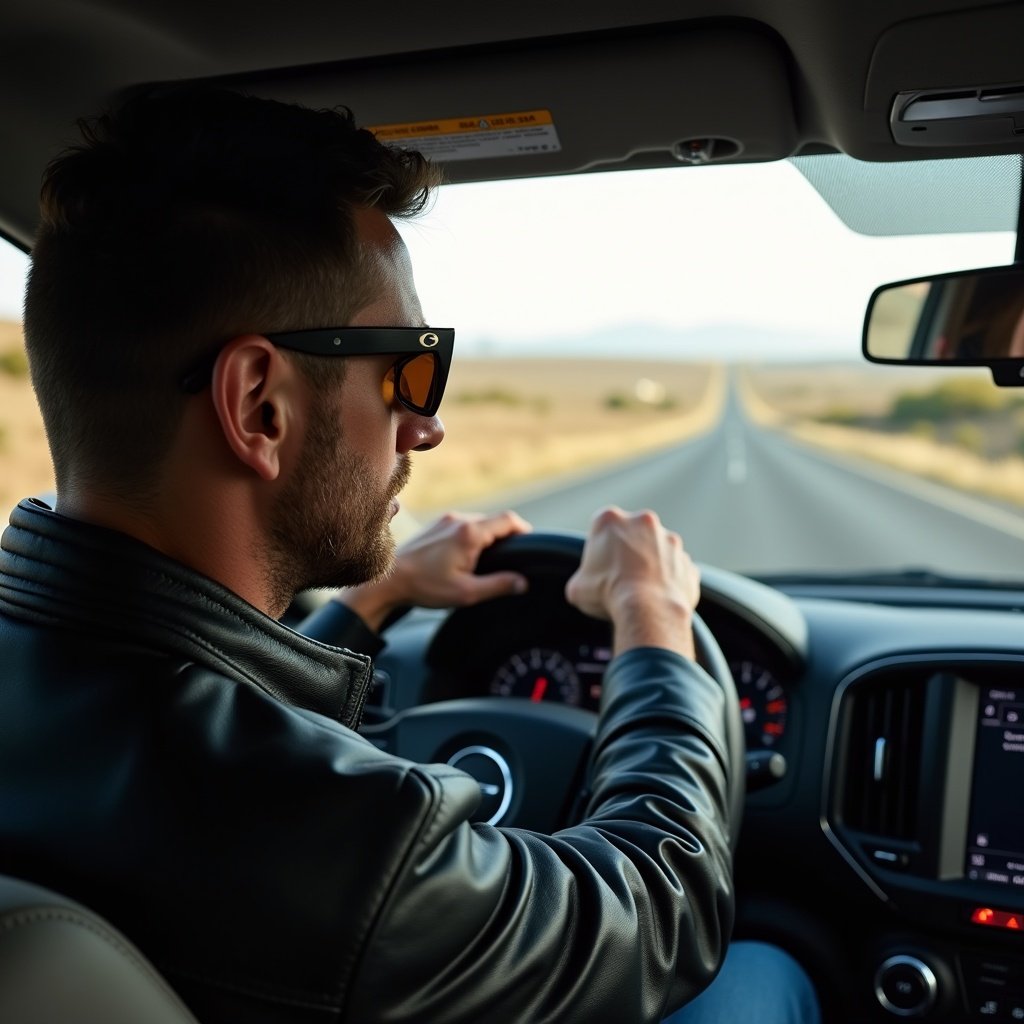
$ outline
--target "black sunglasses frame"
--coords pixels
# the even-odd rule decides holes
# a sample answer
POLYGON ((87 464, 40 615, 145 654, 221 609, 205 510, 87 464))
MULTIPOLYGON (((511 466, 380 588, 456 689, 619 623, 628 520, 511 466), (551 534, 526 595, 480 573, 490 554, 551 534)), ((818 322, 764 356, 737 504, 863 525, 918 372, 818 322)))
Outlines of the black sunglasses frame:
MULTIPOLYGON (((404 406, 421 415, 434 416, 442 399, 450 368, 454 343, 454 328, 398 327, 340 327, 263 334, 276 347, 318 356, 349 356, 393 354, 406 357, 398 359, 394 368, 396 379, 395 396, 404 406), (429 401, 421 407, 402 396, 398 383, 403 364, 422 354, 433 355, 436 364, 429 401)), ((182 390, 191 394, 198 394, 209 382, 219 350, 181 377, 179 384, 182 390)))

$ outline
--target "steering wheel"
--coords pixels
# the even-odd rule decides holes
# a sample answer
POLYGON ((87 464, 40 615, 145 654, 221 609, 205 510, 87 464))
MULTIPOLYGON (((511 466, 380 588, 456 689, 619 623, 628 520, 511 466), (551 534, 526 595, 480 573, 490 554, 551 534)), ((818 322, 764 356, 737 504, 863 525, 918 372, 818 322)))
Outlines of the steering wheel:
MULTIPOLYGON (((485 822, 551 832, 577 821, 586 792, 585 773, 588 753, 596 730, 596 717, 591 711, 547 701, 535 703, 521 698, 473 697, 426 704, 400 713, 384 725, 363 730, 373 742, 399 756, 421 762, 448 762, 474 776, 481 785, 482 801, 476 817, 485 822)), ((510 570, 526 575, 531 587, 525 596, 497 599, 507 606, 505 613, 514 617, 517 604, 526 601, 558 601, 565 606, 564 585, 580 563, 584 538, 580 533, 538 532, 506 538, 482 553, 477 570, 481 573, 510 570)), ((726 659, 706 624, 695 615, 693 626, 698 662, 724 690, 731 842, 735 849, 743 809, 745 773, 744 733, 736 690, 726 659)), ((473 609, 455 610, 435 636, 430 651, 465 641, 465 629, 473 627, 473 609)))

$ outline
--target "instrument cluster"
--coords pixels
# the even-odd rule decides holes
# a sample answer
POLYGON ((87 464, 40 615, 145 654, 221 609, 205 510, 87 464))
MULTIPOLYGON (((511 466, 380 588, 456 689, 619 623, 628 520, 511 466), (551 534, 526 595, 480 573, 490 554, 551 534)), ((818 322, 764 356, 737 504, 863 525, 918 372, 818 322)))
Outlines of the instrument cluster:
MULTIPOLYGON (((596 712, 599 706, 604 674, 613 655, 609 625, 566 609, 529 612, 521 603, 512 615, 504 615, 501 601, 460 612, 463 627, 433 651, 430 700, 488 696, 560 703, 596 712)), ((736 684, 748 750, 778 750, 783 742, 791 709, 791 684, 784 664, 772 646, 730 618, 717 615, 710 607, 705 617, 725 653, 736 684)))

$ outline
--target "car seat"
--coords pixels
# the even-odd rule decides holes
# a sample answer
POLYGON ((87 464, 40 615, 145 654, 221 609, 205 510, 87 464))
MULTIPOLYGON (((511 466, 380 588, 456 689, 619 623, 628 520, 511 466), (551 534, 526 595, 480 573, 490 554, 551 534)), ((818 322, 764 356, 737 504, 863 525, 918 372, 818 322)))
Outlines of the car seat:
POLYGON ((32 884, 0 874, 0 1020, 5 1024, 176 1024, 197 1024, 196 1020, 144 956, 110 924, 77 903, 32 884))

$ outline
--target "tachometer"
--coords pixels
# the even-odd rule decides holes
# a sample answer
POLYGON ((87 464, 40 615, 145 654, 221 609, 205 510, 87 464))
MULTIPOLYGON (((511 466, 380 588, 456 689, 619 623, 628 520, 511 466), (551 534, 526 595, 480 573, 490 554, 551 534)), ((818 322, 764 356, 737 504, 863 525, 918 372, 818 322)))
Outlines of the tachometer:
POLYGON ((769 670, 752 661, 740 661, 730 663, 740 701, 741 715, 744 724, 747 749, 775 748, 785 732, 788 703, 785 689, 769 670))
POLYGON ((516 653, 499 667, 489 686, 490 693, 497 696, 528 698, 534 702, 553 701, 578 706, 581 700, 579 679, 573 664, 562 654, 554 650, 532 647, 516 653))

